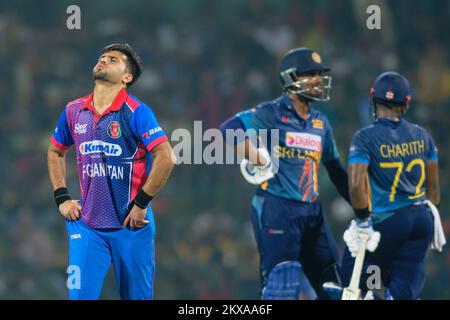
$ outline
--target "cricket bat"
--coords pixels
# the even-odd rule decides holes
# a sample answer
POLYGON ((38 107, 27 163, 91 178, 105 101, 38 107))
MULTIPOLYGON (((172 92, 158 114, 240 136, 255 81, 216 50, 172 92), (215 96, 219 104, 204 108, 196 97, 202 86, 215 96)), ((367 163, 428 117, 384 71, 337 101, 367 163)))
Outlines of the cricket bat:
POLYGON ((363 266, 366 249, 367 242, 369 237, 366 233, 361 233, 357 236, 360 238, 360 246, 357 254, 355 260, 354 266, 350 283, 348 287, 344 288, 341 300, 359 300, 361 296, 361 291, 359 288, 359 284, 363 266))

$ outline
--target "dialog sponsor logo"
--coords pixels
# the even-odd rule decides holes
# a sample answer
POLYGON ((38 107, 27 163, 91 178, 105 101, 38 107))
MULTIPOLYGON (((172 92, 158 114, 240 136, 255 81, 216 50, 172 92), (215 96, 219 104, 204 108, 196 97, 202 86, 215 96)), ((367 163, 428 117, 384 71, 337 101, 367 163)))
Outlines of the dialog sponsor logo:
POLYGON ((321 136, 304 133, 292 132, 286 132, 286 140, 285 144, 290 147, 299 148, 321 152, 322 147, 321 139, 322 140, 321 136))

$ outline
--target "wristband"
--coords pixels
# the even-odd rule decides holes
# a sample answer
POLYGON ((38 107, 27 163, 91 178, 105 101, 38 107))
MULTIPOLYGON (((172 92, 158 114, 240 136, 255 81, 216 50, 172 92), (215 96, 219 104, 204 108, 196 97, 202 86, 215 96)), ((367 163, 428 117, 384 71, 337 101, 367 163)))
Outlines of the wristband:
POLYGON ((59 206, 63 203, 68 200, 71 200, 71 198, 69 194, 68 189, 64 187, 60 188, 59 188, 54 191, 54 196, 57 207, 59 208, 59 206))
POLYGON ((149 195, 141 189, 140 190, 134 200, 134 204, 138 206, 139 208, 143 209, 147 208, 148 205, 153 198, 153 197, 149 195))
POLYGON ((368 207, 361 209, 353 208, 355 212, 357 218, 363 220, 367 219, 370 215, 370 213, 368 209, 368 207))

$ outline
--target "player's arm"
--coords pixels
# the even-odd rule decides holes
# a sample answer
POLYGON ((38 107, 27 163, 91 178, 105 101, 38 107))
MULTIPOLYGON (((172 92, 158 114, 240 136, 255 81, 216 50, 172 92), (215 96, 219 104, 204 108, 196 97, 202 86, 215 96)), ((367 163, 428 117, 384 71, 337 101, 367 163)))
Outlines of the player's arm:
POLYGON ((48 171, 49 177, 51 181, 53 189, 54 190, 61 188, 66 188, 66 167, 65 158, 67 150, 60 149, 56 147, 52 144, 50 144, 48 149, 47 156, 48 171))
POLYGON ((363 219, 367 218, 370 214, 368 210, 368 196, 367 192, 366 179, 368 172, 368 164, 364 163, 354 163, 349 165, 348 177, 349 187, 349 194, 352 206, 355 210, 357 217, 363 219))
MULTIPOLYGON (((234 149, 241 157, 250 161, 253 165, 260 166, 265 166, 267 163, 267 161, 261 153, 252 142, 250 139, 244 137, 240 139, 239 137, 233 138, 234 141, 226 141, 228 147, 229 146, 234 147, 234 149)), ((222 135, 226 140, 227 136, 227 130, 235 131, 236 130, 242 130, 242 132, 245 132, 245 128, 243 123, 239 116, 235 116, 222 123, 219 128, 222 133, 222 135)))
POLYGON ((66 164, 65 160, 66 152, 69 147, 73 142, 67 123, 65 109, 59 120, 56 130, 51 139, 51 143, 48 149, 47 156, 48 173, 53 187, 55 201, 60 213, 66 218, 70 220, 74 220, 79 219, 81 207, 78 202, 71 201, 71 198, 67 189, 66 180, 66 164))
POLYGON ((432 161, 427 161, 426 166, 426 190, 427 198, 435 205, 439 208, 440 200, 440 192, 439 179, 439 175, 438 160, 432 161))
POLYGON ((147 212, 147 208, 150 202, 157 194, 167 181, 176 162, 176 158, 171 147, 167 137, 159 125, 151 109, 145 105, 141 105, 135 111, 130 121, 130 125, 133 133, 145 146, 152 155, 152 164, 150 172, 144 184, 138 192, 133 201, 133 205, 130 212, 124 221, 123 226, 142 227, 150 222, 145 219, 147 212))
POLYGON ((356 217, 351 223, 349 228, 344 233, 343 239, 344 239, 352 256, 355 257, 358 253, 361 241, 360 236, 361 233, 366 234, 368 238, 366 245, 366 249, 371 252, 375 251, 380 240, 381 234, 373 229, 368 206, 368 196, 367 192, 366 179, 368 172, 368 164, 364 163, 354 163, 349 165, 349 191, 352 204, 356 217))
POLYGON ((427 149, 426 174, 426 182, 425 186, 427 197, 435 206, 439 207, 440 201, 439 171, 438 160, 438 150, 436 146, 432 137, 427 133, 427 149))
POLYGON ((339 159, 339 155, 333 133, 331 126, 326 119, 326 128, 325 141, 323 151, 322 161, 332 182, 335 186, 339 194, 350 204, 349 192, 348 187, 348 176, 347 171, 341 163, 339 159))
POLYGON ((226 146, 234 149, 240 157, 244 158, 240 165, 241 172, 246 180, 251 184, 258 185, 272 178, 274 175, 272 168, 272 164, 268 150, 262 147, 259 148, 255 147, 257 131, 260 127, 265 127, 268 125, 261 120, 261 114, 258 118, 258 113, 262 113, 262 109, 256 109, 243 112, 229 119, 220 125, 220 129, 225 140, 226 146), (246 129, 248 128, 253 129, 254 137, 248 137, 246 129))
POLYGON ((353 138, 350 149, 348 171, 349 193, 352 206, 356 215, 356 219, 352 220, 350 226, 344 233, 344 239, 352 256, 355 257, 359 250, 360 244, 360 234, 363 233, 369 237, 365 248, 372 253, 377 247, 381 236, 379 232, 375 231, 372 226, 372 221, 370 215, 368 199, 367 183, 368 169, 370 161, 370 157, 361 137, 357 133, 353 138))
POLYGON ((134 204, 131 211, 124 221, 123 225, 125 226, 129 225, 132 227, 141 227, 150 222, 145 219, 147 211, 147 207, 151 200, 154 198, 164 185, 168 179, 176 162, 176 157, 173 152, 169 142, 166 141, 159 144, 151 149, 152 157, 152 167, 146 181, 134 199, 134 204))
POLYGON ((330 178, 330 179, 335 186, 339 194, 351 205, 349 194, 348 184, 348 175, 347 171, 342 164, 338 158, 327 161, 324 165, 330 178))
POLYGON ((152 155, 152 167, 149 175, 145 183, 142 188, 144 192, 154 198, 164 185, 168 179, 176 162, 176 158, 168 141, 166 141, 154 147, 151 151, 152 155))
POLYGON ((66 168, 65 157, 66 151, 58 148, 51 144, 48 149, 47 158, 49 176, 51 181, 57 206, 60 212, 65 218, 73 221, 80 217, 81 206, 78 202, 72 201, 66 186, 66 168))

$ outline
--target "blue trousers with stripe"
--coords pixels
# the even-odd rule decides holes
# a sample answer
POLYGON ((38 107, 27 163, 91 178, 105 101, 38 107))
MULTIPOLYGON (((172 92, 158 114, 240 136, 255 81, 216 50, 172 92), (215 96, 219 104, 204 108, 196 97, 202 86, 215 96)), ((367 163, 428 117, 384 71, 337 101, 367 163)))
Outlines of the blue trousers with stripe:
MULTIPOLYGON (((260 266, 262 287, 265 287, 270 272, 277 264, 287 261, 299 261, 304 272, 315 291, 319 299, 327 299, 328 295, 322 291, 322 283, 326 281, 337 281, 328 277, 327 270, 332 266, 337 265, 338 259, 338 254, 336 245, 319 201, 307 203, 284 199, 267 194, 263 195, 259 194, 253 197, 252 223, 260 257, 260 266)), ((333 273, 331 270, 328 274, 333 273)))
MULTIPOLYGON (((381 284, 388 289, 392 297, 396 300, 414 300, 418 299, 425 280, 425 256, 433 235, 433 216, 427 205, 411 205, 390 213, 379 213, 372 216, 374 229, 380 232, 381 236, 379 245, 373 253, 366 252, 364 264, 359 287, 365 292, 369 289, 381 289, 379 288, 370 288, 376 285, 374 276, 373 268, 367 269, 371 266, 377 267, 381 274, 381 284)), ((346 247, 341 266, 341 278, 344 287, 348 286, 351 277, 354 264, 354 260, 346 247)))
POLYGON ((74 300, 94 300, 99 298, 101 292, 104 279, 112 263, 120 293, 121 299, 131 300, 140 299, 153 299, 153 282, 155 270, 154 255, 154 244, 155 228, 153 219, 150 219, 150 223, 141 228, 126 228, 115 231, 101 231, 91 228, 81 221, 65 221, 69 240, 69 269, 74 273, 69 273, 68 283, 69 299, 74 300))

